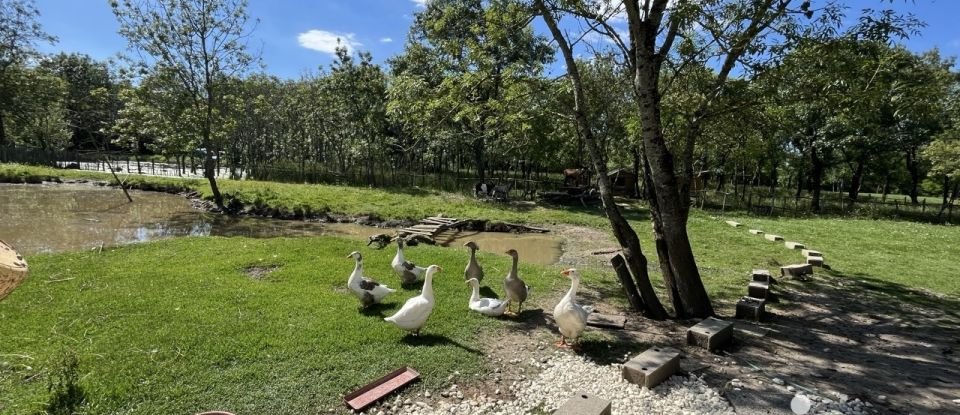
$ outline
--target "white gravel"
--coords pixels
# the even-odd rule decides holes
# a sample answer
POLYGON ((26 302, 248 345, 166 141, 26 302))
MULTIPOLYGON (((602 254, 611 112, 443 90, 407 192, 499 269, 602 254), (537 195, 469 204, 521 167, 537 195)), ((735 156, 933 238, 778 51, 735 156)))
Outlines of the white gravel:
POLYGON ((540 413, 554 411, 576 392, 583 391, 611 400, 613 414, 627 415, 642 414, 675 414, 679 415, 708 414, 734 414, 733 408, 717 391, 707 386, 701 378, 675 376, 651 390, 623 381, 621 374, 621 364, 599 365, 579 356, 557 352, 542 365, 542 372, 529 379, 514 382, 509 386, 510 392, 518 399, 509 401, 487 396, 466 397, 458 390, 452 389, 446 398, 430 404, 408 399, 395 399, 369 411, 368 414, 405 414, 414 415, 443 414, 472 415, 477 414, 506 415, 540 413))

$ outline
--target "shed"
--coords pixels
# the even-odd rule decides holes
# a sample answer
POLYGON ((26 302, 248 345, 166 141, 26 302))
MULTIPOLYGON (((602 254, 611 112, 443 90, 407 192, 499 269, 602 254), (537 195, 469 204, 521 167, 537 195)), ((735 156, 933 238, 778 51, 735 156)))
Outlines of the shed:
POLYGON ((618 168, 608 172, 608 174, 614 195, 637 197, 636 193, 638 177, 632 171, 625 168, 618 168))

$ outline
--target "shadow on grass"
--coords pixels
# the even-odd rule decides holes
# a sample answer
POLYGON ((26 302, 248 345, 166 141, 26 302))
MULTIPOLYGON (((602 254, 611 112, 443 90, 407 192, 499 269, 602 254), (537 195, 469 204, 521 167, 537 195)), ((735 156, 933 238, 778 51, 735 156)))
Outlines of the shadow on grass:
POLYGON ((385 311, 393 308, 397 304, 393 303, 378 303, 365 308, 360 308, 360 313, 365 316, 382 318, 386 317, 385 311))
POLYGON ((479 293, 481 297, 498 299, 499 297, 494 290, 489 287, 485 286, 483 286, 479 288, 479 293))
POLYGON ((472 354, 479 355, 483 353, 479 350, 475 349, 453 340, 445 336, 434 334, 426 334, 414 335, 413 333, 409 333, 400 340, 403 343, 412 346, 423 347, 446 346, 444 345, 454 346, 472 354))
POLYGON ((400 287, 404 290, 421 290, 423 285, 423 280, 417 280, 417 281, 406 283, 401 282, 400 287))

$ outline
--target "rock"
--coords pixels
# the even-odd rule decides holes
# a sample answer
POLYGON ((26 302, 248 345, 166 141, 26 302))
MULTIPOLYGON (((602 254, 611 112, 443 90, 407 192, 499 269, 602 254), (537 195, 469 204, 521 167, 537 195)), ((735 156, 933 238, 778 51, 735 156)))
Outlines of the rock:
POLYGON ((430 391, 426 391, 425 393, 424 391, 424 397, 427 398, 431 398, 432 396, 431 392, 430 391))
POLYGON ((785 385, 785 383, 782 379, 775 377, 770 381, 773 383, 781 386, 785 385))

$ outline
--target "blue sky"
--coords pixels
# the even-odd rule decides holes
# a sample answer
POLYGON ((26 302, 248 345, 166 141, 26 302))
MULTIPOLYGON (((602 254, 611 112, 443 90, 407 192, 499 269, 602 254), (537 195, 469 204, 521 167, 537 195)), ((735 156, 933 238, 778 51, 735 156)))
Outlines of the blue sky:
MULTIPOLYGON (((250 0, 249 14, 260 20, 251 43, 252 48, 259 50, 267 72, 283 78, 295 78, 329 64, 336 38, 341 37, 355 50, 370 51, 378 63, 401 52, 413 14, 422 9, 423 0, 250 0)), ((43 52, 82 52, 98 59, 110 59, 126 49, 126 41, 117 34, 117 23, 106 0, 36 0, 41 22, 47 32, 59 38, 55 45, 40 45, 43 52)), ((889 7, 914 14, 927 23, 921 34, 905 42, 910 49, 920 52, 937 46, 945 56, 960 56, 960 31, 956 27, 956 16, 960 16, 960 0, 896 0, 892 2, 877 0, 853 0, 844 2, 853 14, 866 7, 878 9, 889 7)))

